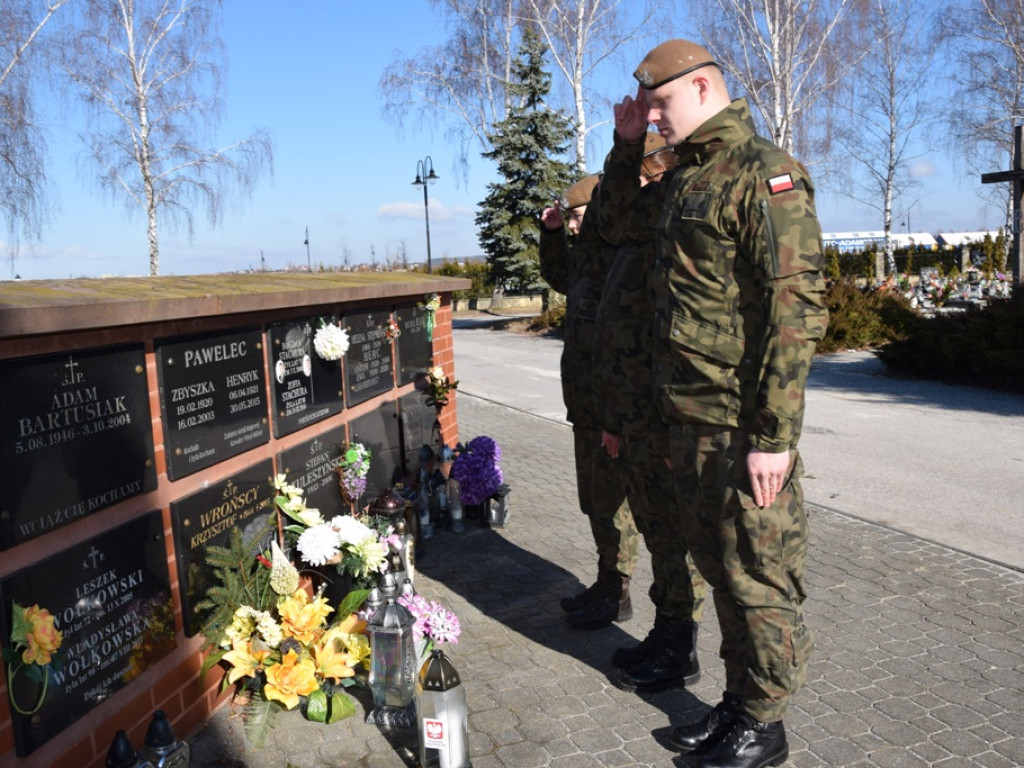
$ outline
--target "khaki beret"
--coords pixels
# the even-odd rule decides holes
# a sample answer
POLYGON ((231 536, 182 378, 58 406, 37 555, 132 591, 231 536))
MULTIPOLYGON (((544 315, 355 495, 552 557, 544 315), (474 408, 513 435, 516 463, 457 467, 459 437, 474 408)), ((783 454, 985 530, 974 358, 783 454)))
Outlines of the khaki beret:
POLYGON ((648 156, 666 148, 666 141, 659 133, 652 131, 648 131, 645 138, 644 151, 644 157, 648 156))
POLYGON ((636 69, 634 76, 644 88, 651 90, 702 67, 716 64, 710 53, 700 45, 686 40, 674 39, 663 43, 651 50, 636 69))
POLYGON ((589 204, 596 186, 600 178, 599 174, 591 174, 578 181, 568 188, 564 197, 564 207, 568 210, 589 204))

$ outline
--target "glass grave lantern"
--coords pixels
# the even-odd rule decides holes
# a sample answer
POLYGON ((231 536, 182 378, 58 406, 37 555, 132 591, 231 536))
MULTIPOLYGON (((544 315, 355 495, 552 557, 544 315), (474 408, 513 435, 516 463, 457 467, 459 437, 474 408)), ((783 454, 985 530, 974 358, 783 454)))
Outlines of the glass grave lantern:
POLYGON ((415 701, 419 734, 419 768, 471 768, 468 753, 468 719, 465 690, 455 669, 441 649, 434 649, 420 669, 415 691, 415 701))
POLYGON ((387 728, 398 727, 412 727, 417 658, 413 629, 415 620, 410 611, 391 597, 377 611, 367 625, 366 631, 370 638, 370 670, 368 682, 373 696, 374 708, 367 716, 367 722, 387 728))

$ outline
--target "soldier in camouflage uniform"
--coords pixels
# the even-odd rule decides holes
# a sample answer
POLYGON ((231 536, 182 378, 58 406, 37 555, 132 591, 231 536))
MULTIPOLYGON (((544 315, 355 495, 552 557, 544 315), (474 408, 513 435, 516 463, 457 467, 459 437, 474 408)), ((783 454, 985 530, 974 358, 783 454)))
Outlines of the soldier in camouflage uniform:
POLYGON ((791 696, 804 684, 812 639, 802 614, 808 528, 799 480, 803 468, 796 448, 802 425, 805 384, 815 346, 825 332, 823 258, 812 184, 804 167, 776 146, 756 135, 745 100, 731 101, 721 72, 704 47, 675 39, 653 49, 634 73, 641 85, 635 102, 628 97, 616 108, 616 129, 625 141, 641 141, 649 121, 675 150, 681 161, 667 184, 666 201, 658 228, 654 288, 655 395, 660 414, 670 427, 670 453, 686 538, 695 562, 712 586, 722 635, 720 654, 725 663, 726 691, 722 701, 701 721, 673 729, 669 741, 676 750, 697 753, 695 764, 704 768, 760 768, 780 765, 789 755, 783 720, 791 696))
POLYGON ((595 174, 575 183, 566 193, 566 208, 569 216, 568 229, 575 235, 571 246, 567 239, 560 205, 545 209, 541 216, 540 269, 542 275, 553 289, 566 295, 565 330, 561 369, 563 397, 574 434, 574 448, 579 502, 582 511, 588 516, 598 555, 597 580, 581 593, 563 598, 561 604, 572 627, 592 630, 632 618, 629 581, 638 557, 639 535, 626 499, 625 482, 619 467, 601 446, 601 428, 596 418, 591 386, 591 367, 596 309, 615 248, 602 240, 593 221, 598 205, 592 194, 599 181, 595 174))
POLYGON ((629 505, 651 556, 653 579, 649 594, 656 608, 654 627, 638 646, 616 649, 611 660, 621 668, 618 681, 621 688, 644 692, 693 683, 700 677, 695 641, 706 592, 704 580, 695 568, 685 546, 668 459, 669 453, 668 429, 658 415, 652 400, 651 352, 654 311, 649 294, 655 247, 655 228, 664 198, 663 173, 676 165, 676 156, 657 133, 647 133, 645 142, 630 146, 616 136, 613 150, 607 159, 599 194, 598 224, 601 235, 619 248, 606 280, 597 314, 593 366, 594 400, 607 451, 621 463, 626 476, 629 505), (637 187, 636 166, 639 161, 641 173, 637 187))

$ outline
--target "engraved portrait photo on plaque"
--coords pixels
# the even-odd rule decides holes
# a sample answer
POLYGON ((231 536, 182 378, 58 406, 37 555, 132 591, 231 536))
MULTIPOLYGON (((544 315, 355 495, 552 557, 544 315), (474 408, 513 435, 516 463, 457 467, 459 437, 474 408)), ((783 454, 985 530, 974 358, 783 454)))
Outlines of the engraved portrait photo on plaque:
POLYGON ((133 496, 154 490, 157 484, 144 350, 143 345, 125 345, 13 360, 0 365, 0 549, 9 548, 133 496))
POLYGON ((176 480, 269 441, 267 391, 261 330, 253 329, 227 333, 161 341, 156 350, 168 477, 176 480))
MULTIPOLYGON (((324 360, 314 350, 313 339, 321 318, 312 318, 269 326, 267 332, 271 393, 271 411, 275 437, 281 437, 343 411, 344 395, 340 360, 324 360)), ((324 321, 333 323, 337 318, 325 316, 324 321)))
POLYGON ((48 613, 61 637, 56 650, 26 664, 20 652, 6 668, 12 704, 11 713, 17 755, 28 755, 132 681, 176 647, 174 616, 161 511, 154 511, 48 557, 0 581, 0 632, 5 651, 11 651, 10 641, 14 621, 27 622, 32 626, 49 624, 42 611, 48 613))

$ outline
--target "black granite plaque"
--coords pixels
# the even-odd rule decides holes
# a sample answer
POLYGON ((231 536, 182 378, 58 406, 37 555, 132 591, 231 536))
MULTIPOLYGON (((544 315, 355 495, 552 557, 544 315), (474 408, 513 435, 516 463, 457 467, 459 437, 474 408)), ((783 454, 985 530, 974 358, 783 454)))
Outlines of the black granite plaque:
POLYGON ((242 527, 244 537, 249 538, 266 524, 269 517, 275 513, 272 462, 268 459, 205 489, 170 504, 171 511, 185 631, 188 636, 195 635, 201 628, 207 615, 196 611, 195 606, 206 597, 207 590, 216 583, 212 571, 207 564, 206 554, 208 545, 228 546, 232 528, 242 527))
POLYGON ((364 503, 369 503, 384 491, 400 481, 402 476, 401 461, 401 453, 396 406, 394 402, 381 404, 377 409, 352 421, 349 426, 351 441, 364 444, 373 453, 367 478, 367 487, 364 497, 364 503))
POLYGON ((16 751, 21 756, 29 754, 131 681, 175 648, 175 630, 161 512, 155 511, 64 550, 0 581, 0 632, 5 651, 10 651, 14 604, 26 609, 37 606, 50 612, 63 639, 48 666, 7 664, 7 678, 16 706, 11 708, 16 751))
POLYGON ((254 329, 162 342, 156 349, 160 387, 160 399, 169 479, 176 480, 269 441, 267 392, 261 331, 254 329))
POLYGON ((419 467, 419 452, 425 444, 436 454, 440 448, 441 432, 436 406, 429 404, 421 391, 416 391, 399 398, 399 405, 402 443, 405 467, 413 470, 419 467))
MULTIPOLYGON (((272 405, 271 411, 275 437, 280 437, 322 420, 343 410, 344 396, 340 360, 328 361, 319 357, 313 346, 313 337, 320 322, 319 318, 271 326, 267 330, 271 381, 272 405)), ((326 316, 325 321, 333 323, 337 318, 326 316)))
POLYGON ((350 346, 344 359, 346 399, 349 406, 366 401, 377 395, 390 391, 394 386, 394 371, 391 339, 388 331, 390 315, 386 310, 346 316, 344 323, 349 335, 350 346))
POLYGON ((156 478, 149 395, 143 346, 131 345, 20 359, 0 365, 0 548, 8 548, 133 496, 156 489, 156 478))
POLYGON ((395 309, 395 317, 401 332, 397 339, 396 348, 398 379, 400 385, 413 381, 416 377, 425 373, 430 368, 433 356, 432 333, 432 325, 433 315, 423 306, 408 306, 395 309))
POLYGON ((289 483, 303 489, 307 507, 318 509, 325 519, 351 512, 342 497, 339 487, 339 479, 336 471, 341 453, 342 444, 347 440, 344 426, 320 434, 311 440, 279 453, 277 460, 278 473, 286 473, 289 483))

